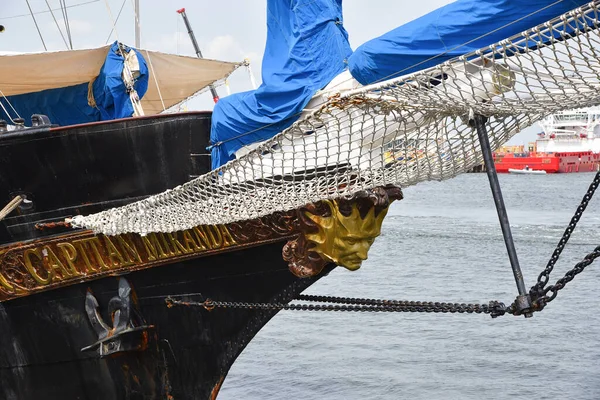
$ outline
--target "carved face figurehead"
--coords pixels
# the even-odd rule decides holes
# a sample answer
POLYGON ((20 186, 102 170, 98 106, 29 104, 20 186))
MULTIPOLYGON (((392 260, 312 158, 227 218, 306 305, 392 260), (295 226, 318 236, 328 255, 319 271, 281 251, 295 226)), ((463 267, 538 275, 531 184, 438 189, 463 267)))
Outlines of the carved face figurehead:
POLYGON ((337 201, 324 201, 329 207, 331 212, 329 216, 316 215, 306 211, 305 215, 317 225, 318 232, 306 234, 306 239, 315 245, 311 250, 317 253, 326 260, 351 270, 357 270, 368 256, 368 252, 376 237, 380 236, 382 223, 387 211, 387 207, 381 210, 376 215, 374 206, 369 209, 366 215, 362 216, 356 204, 351 205, 349 216, 340 211, 337 201))

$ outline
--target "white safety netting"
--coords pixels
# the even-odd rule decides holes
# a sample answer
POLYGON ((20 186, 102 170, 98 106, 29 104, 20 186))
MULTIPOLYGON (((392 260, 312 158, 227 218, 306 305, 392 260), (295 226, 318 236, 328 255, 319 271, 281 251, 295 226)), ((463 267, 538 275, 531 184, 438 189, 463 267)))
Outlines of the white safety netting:
POLYGON ((358 191, 389 184, 405 187, 427 180, 445 180, 483 163, 476 129, 467 122, 475 113, 488 117, 486 127, 492 149, 498 148, 516 133, 548 115, 563 110, 600 104, 600 41, 598 0, 541 25, 489 47, 419 72, 373 85, 327 94, 328 98, 313 111, 307 111, 293 126, 226 165, 176 188, 128 205, 87 216, 78 216, 72 219, 73 226, 90 228, 103 234, 171 232, 206 224, 218 224, 250 219, 297 208, 316 201, 350 196, 358 191))

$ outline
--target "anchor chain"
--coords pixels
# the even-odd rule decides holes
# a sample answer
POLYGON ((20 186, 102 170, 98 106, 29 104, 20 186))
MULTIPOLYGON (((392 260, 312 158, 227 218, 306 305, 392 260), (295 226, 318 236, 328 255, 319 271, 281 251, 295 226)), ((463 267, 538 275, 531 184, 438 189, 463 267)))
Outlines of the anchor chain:
MULTIPOLYGON (((516 315, 523 315, 515 301, 508 307, 498 301, 491 301, 487 304, 408 301, 309 295, 298 295, 295 300, 310 302, 318 302, 323 304, 254 303, 250 302, 216 301, 209 298, 201 302, 175 300, 171 297, 167 297, 165 301, 168 307, 179 306, 198 306, 210 311, 216 308, 228 308, 277 311, 282 310, 315 311, 384 312, 466 313, 471 314, 488 314, 493 318, 507 314, 516 315)), ((597 258, 600 257, 600 246, 598 246, 554 284, 547 287, 551 273, 562 252, 600 183, 600 171, 598 171, 553 253, 545 268, 538 277, 538 281, 529 291, 533 307, 531 311, 542 311, 546 305, 557 297, 558 293, 562 289, 597 258)))
POLYGON ((276 311, 285 310, 308 311, 339 311, 362 312, 410 312, 488 314, 494 318, 507 313, 511 313, 511 309, 506 307, 503 303, 492 301, 488 304, 447 303, 437 302, 404 301, 392 300, 346 298, 340 297, 299 295, 295 300, 314 301, 339 304, 297 304, 275 303, 261 303, 218 301, 207 299, 203 302, 185 301, 176 300, 170 297, 164 299, 168 307, 177 306, 195 306, 202 307, 211 312, 215 308, 222 308, 262 310, 276 311))
POLYGON ((447 313, 490 314, 493 318, 510 312, 503 303, 496 301, 491 301, 487 304, 467 303, 429 302, 413 301, 389 300, 339 297, 329 296, 305 295, 298 295, 295 300, 319 302, 366 305, 376 307, 389 308, 397 312, 417 312, 440 313, 447 313))
POLYGON ((569 240, 581 217, 588 205, 600 183, 600 171, 598 171, 588 189, 576 211, 564 232, 552 255, 545 268, 538 277, 537 283, 531 287, 530 292, 534 311, 540 311, 551 301, 555 299, 559 291, 578 274, 580 273, 600 255, 600 245, 594 251, 586 256, 582 261, 578 263, 553 285, 546 287, 550 279, 550 275, 564 248, 569 240))

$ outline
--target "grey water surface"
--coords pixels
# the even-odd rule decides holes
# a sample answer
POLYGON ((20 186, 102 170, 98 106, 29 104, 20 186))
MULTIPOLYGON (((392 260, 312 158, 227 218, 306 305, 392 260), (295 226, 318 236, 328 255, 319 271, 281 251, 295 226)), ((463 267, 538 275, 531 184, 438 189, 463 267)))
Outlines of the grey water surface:
MULTIPOLYGON (((529 319, 509 315, 494 319, 486 315, 391 313, 351 313, 282 311, 264 327, 237 360, 224 383, 219 399, 413 399, 600 399, 600 264, 599 260, 574 279, 544 311, 529 319)), ((516 297, 516 288, 485 174, 467 174, 445 182, 427 182, 404 190, 405 199, 392 205, 382 231, 361 269, 353 273, 339 267, 305 292, 311 294, 412 300, 487 303, 490 299, 509 303, 516 297)), ((519 257, 528 288, 534 283, 550 256, 594 175, 594 173, 537 176, 525 175, 501 175, 500 179, 519 257)), ((598 192, 598 198, 593 199, 557 266, 551 283, 600 244, 600 196, 598 192)))

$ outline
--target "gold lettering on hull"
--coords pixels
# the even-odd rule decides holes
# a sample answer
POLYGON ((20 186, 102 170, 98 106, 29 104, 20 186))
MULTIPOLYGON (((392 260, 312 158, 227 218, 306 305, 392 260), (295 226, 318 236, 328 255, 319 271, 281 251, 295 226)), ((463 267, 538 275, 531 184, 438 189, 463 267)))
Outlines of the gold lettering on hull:
POLYGON ((38 284, 42 285, 46 285, 52 282, 52 277, 49 271, 45 268, 43 268, 42 261, 43 260, 40 248, 37 247, 32 249, 28 249, 24 251, 25 266, 27 270, 31 276, 38 284), (40 271, 45 271, 44 273, 40 274, 40 271), (37 267, 33 265, 37 265, 37 267))
POLYGON ((0 301, 24 295, 58 285, 68 284, 69 281, 79 281, 84 277, 88 278, 137 269, 202 254, 211 250, 217 250, 239 245, 224 224, 218 226, 199 226, 189 230, 170 233, 152 233, 142 237, 136 234, 126 234, 110 237, 102 235, 71 235, 67 238, 49 241, 42 243, 9 247, 0 250, 0 301))

